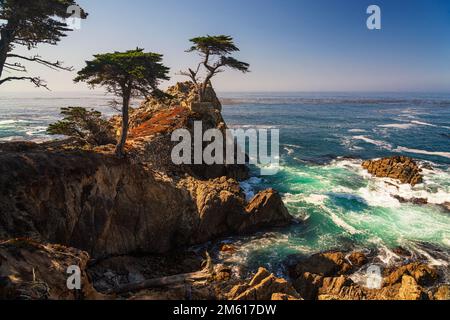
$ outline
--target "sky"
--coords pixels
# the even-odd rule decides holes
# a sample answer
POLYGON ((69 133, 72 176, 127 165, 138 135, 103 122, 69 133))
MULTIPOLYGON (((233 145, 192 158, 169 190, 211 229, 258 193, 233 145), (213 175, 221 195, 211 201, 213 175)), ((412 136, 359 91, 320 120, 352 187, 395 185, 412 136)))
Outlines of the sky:
MULTIPOLYGON (((189 46, 189 39, 196 36, 222 34, 231 35, 241 50, 236 57, 250 64, 251 73, 247 74, 231 71, 220 74, 213 80, 214 87, 221 92, 263 91, 268 92, 282 91, 409 92, 450 92, 450 0, 239 0, 131 0, 127 1, 111 0, 78 0, 79 4, 89 13, 88 19, 82 22, 81 29, 72 32, 56 46, 42 45, 30 52, 23 48, 17 48, 17 52, 30 55, 37 53, 41 56, 53 60, 62 60, 79 71, 93 54, 132 49, 138 47, 164 55, 164 63, 171 68, 171 80, 160 84, 162 88, 186 78, 177 75, 179 71, 195 65, 199 57, 185 51, 189 46), (382 30, 369 30, 366 25, 368 5, 377 4, 381 9, 382 30)), ((82 91, 89 89, 84 85, 72 83, 77 72, 53 71, 45 68, 29 65, 30 74, 44 77, 53 92, 82 91)), ((15 82, 1 87, 0 93, 10 91, 20 92, 40 90, 25 82, 15 82)))

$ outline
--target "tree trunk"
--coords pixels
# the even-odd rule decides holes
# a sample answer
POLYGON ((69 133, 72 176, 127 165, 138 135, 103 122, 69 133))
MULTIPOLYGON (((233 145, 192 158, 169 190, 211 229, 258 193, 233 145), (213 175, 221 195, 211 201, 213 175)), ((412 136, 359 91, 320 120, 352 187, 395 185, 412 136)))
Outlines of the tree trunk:
POLYGON ((118 157, 123 158, 125 155, 124 149, 126 142, 128 134, 129 124, 129 110, 130 96, 131 95, 127 94, 123 96, 122 117, 122 124, 120 140, 116 146, 116 148, 115 152, 118 157))
POLYGON ((9 24, 8 25, 4 27, 1 31, 0 44, 0 80, 2 75, 7 58, 7 55, 9 51, 11 42, 12 41, 11 37, 12 37, 9 24))

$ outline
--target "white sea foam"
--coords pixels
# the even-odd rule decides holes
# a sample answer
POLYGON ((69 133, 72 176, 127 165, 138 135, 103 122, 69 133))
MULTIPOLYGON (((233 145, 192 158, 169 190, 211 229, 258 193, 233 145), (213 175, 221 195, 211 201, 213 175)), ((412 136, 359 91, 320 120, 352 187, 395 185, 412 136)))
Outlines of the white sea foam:
POLYGON ((363 129, 351 129, 349 130, 348 131, 348 132, 353 133, 362 133, 367 131, 363 129))
POLYGON ((423 169, 424 183, 413 186, 407 184, 400 184, 396 180, 388 178, 376 178, 361 167, 361 160, 356 160, 346 159, 344 160, 337 160, 330 164, 331 166, 348 169, 356 173, 368 182, 367 186, 355 191, 347 188, 338 187, 333 189, 333 193, 350 194, 354 194, 363 198, 367 204, 374 206, 392 208, 397 208, 401 206, 400 201, 395 197, 400 197, 407 200, 418 199, 427 199, 428 203, 433 204, 442 204, 446 202, 450 202, 450 186, 444 183, 450 180, 450 172, 437 169, 431 170, 423 169))
POLYGON ((362 233, 349 224, 340 217, 332 210, 329 209, 325 207, 322 208, 326 211, 333 222, 334 224, 340 227, 349 233, 353 235, 360 233, 362 233))
POLYGON ((408 148, 400 146, 393 150, 395 152, 400 152, 398 153, 405 152, 419 154, 427 155, 444 157, 446 158, 450 158, 450 152, 429 151, 417 149, 408 148))
POLYGON ((392 145, 384 141, 379 140, 375 140, 365 136, 353 136, 355 137, 351 137, 356 140, 360 140, 370 144, 372 144, 384 149, 391 150, 392 150, 392 145))
POLYGON ((428 263, 432 266, 445 266, 443 267, 449 266, 449 262, 444 260, 435 258, 432 256, 426 251, 416 246, 413 246, 413 250, 417 252, 421 255, 425 257, 428 261, 428 263))
POLYGON ((7 125, 16 123, 16 120, 0 120, 0 125, 7 125))
POLYGON ((418 121, 414 120, 416 121, 411 121, 412 124, 420 125, 425 126, 441 128, 450 129, 450 127, 446 126, 441 126, 428 123, 420 121, 418 121))
POLYGON ((20 141, 25 140, 23 136, 8 136, 10 137, 6 137, 0 138, 0 141, 7 142, 20 141))
POLYGON ((378 127, 386 128, 403 129, 408 129, 414 126, 414 124, 412 123, 404 123, 400 124, 396 123, 398 124, 391 124, 379 125, 378 127))
POLYGON ((312 204, 319 205, 323 204, 328 197, 327 195, 319 194, 312 194, 308 196, 303 198, 303 201, 307 202, 312 204))
POLYGON ((288 155, 290 155, 294 153, 294 150, 290 148, 286 147, 284 147, 284 150, 287 151, 288 155))
POLYGON ((240 182, 240 186, 244 193, 246 197, 246 200, 249 201, 255 196, 255 187, 263 182, 263 179, 256 177, 251 177, 251 178, 245 181, 240 182))

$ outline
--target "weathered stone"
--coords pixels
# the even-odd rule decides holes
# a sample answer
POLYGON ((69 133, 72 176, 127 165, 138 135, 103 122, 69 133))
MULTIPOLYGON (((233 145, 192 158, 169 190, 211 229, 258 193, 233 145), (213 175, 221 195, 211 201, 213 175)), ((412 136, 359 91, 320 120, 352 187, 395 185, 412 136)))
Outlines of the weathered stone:
POLYGON ((238 250, 237 247, 236 247, 232 245, 226 244, 222 244, 220 247, 219 251, 225 253, 233 253, 237 251, 238 250))
POLYGON ((323 279, 322 285, 319 290, 319 295, 323 294, 327 294, 338 295, 341 291, 343 287, 347 286, 351 286, 353 283, 350 279, 345 276, 341 276, 337 277, 327 277, 323 279))
POLYGON ((315 300, 318 294, 319 289, 322 285, 323 280, 323 276, 318 275, 307 272, 305 272, 296 279, 293 283, 295 289, 304 299, 309 300, 315 300))
POLYGON ((279 193, 271 188, 260 192, 250 201, 245 210, 246 212, 246 219, 239 229, 239 232, 243 233, 252 232, 265 227, 280 227, 288 225, 292 221, 292 217, 285 206, 279 193))
POLYGON ((347 262, 345 258, 345 254, 341 252, 327 252, 325 253, 316 254, 298 263, 295 267, 295 271, 296 275, 301 275, 307 272, 318 275, 325 276, 332 276, 344 274, 348 272, 352 269, 351 265, 347 262))
POLYGON ((275 293, 287 295, 300 300, 300 297, 291 284, 284 279, 278 278, 268 272, 267 270, 260 268, 257 273, 249 283, 248 285, 240 285, 233 288, 227 296, 232 300, 270 300, 275 293))
POLYGON ((290 301, 303 300, 296 297, 286 294, 278 293, 274 293, 271 298, 272 301, 290 301))
POLYGON ((17 299, 46 300, 104 299, 108 298, 96 292, 91 283, 89 278, 86 273, 86 267, 89 260, 89 255, 85 252, 79 250, 58 245, 45 245, 26 239, 13 239, 4 242, 0 242, 0 299, 6 299, 13 300, 17 299), (72 290, 67 287, 67 281, 69 276, 67 272, 70 266, 77 266, 81 272, 81 283, 80 290, 72 290))
POLYGON ((348 259, 352 264, 355 267, 361 267, 367 263, 368 261, 368 260, 365 254, 361 252, 352 252, 348 257, 348 259))
POLYGON ((19 237, 28 237, 44 242, 57 243, 87 251, 95 258, 139 252, 148 253, 162 253, 192 244, 201 243, 224 235, 255 230, 261 227, 271 227, 289 223, 291 219, 278 194, 272 192, 263 194, 264 201, 254 200, 248 205, 238 183, 233 179, 221 178, 210 180, 201 180, 191 177, 177 181, 158 172, 148 169, 146 165, 126 159, 117 159, 111 155, 80 151, 51 151, 40 148, 32 148, 25 152, 2 152, 3 144, 0 148, 0 183, 4 192, 0 193, 0 239, 19 237), (253 208, 249 214, 247 206, 253 208))
POLYGON ((450 300, 450 286, 448 285, 441 285, 434 294, 434 299, 437 300, 450 300))
POLYGON ((362 167, 368 170, 368 172, 377 177, 385 177, 395 179, 400 181, 401 183, 415 185, 423 182, 423 178, 419 166, 415 163, 413 159, 403 156, 392 156, 394 157, 384 158, 379 160, 375 160, 367 161, 363 162, 362 167))
POLYGON ((399 290, 398 298, 401 300, 423 300, 427 298, 427 296, 424 292, 422 288, 419 286, 414 278, 408 275, 403 275, 402 280, 401 286, 399 290))
POLYGON ((266 270, 268 269, 262 268, 260 267, 257 272, 252 279, 249 284, 249 286, 254 286, 260 283, 266 278, 270 276, 270 273, 266 270))
POLYGON ((398 283, 402 280, 403 276, 406 275, 412 276, 419 285, 432 285, 438 278, 437 272, 432 268, 426 265, 419 263, 413 263, 398 267, 385 278, 384 279, 384 286, 392 285, 398 283))

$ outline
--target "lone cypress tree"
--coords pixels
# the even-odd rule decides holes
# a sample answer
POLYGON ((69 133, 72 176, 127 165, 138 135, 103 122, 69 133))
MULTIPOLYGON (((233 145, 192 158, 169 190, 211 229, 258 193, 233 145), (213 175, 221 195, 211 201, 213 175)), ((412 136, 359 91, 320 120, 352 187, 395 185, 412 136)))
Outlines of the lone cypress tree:
POLYGON ((223 68, 226 67, 246 73, 249 72, 249 64, 238 60, 231 56, 232 53, 240 51, 238 47, 234 43, 233 38, 225 35, 213 36, 197 37, 189 40, 193 43, 191 48, 186 51, 189 52, 196 52, 200 55, 202 59, 195 70, 190 68, 189 67, 188 72, 181 72, 181 74, 190 77, 192 81, 195 85, 201 102, 203 101, 207 87, 214 76, 224 71, 223 68), (203 66, 206 72, 204 78, 200 78, 201 67, 203 66))
POLYGON ((78 76, 73 80, 76 82, 84 81, 92 87, 100 86, 104 86, 108 92, 113 94, 122 98, 122 125, 121 136, 116 147, 116 154, 120 157, 124 157, 124 148, 127 138, 129 126, 129 108, 130 102, 133 97, 147 97, 157 90, 160 80, 169 80, 168 74, 169 69, 162 64, 162 55, 155 53, 147 53, 138 47, 137 49, 124 52, 118 52, 95 55, 93 61, 86 61, 86 67, 78 72, 78 76))
MULTIPOLYGON (((13 53, 16 46, 24 46, 30 50, 37 47, 40 44, 46 44, 55 45, 72 30, 63 19, 72 15, 67 10, 72 6, 77 6, 76 0, 0 0, 0 85, 10 81, 29 81, 38 87, 47 87, 46 82, 39 77, 26 75, 27 70, 22 61, 37 63, 53 69, 71 71, 72 67, 64 67, 61 61, 52 62, 37 56, 25 56, 13 53), (2 78, 2 74, 5 70, 18 74, 2 78)), ((80 7, 80 18, 85 19, 88 15, 80 7)))

